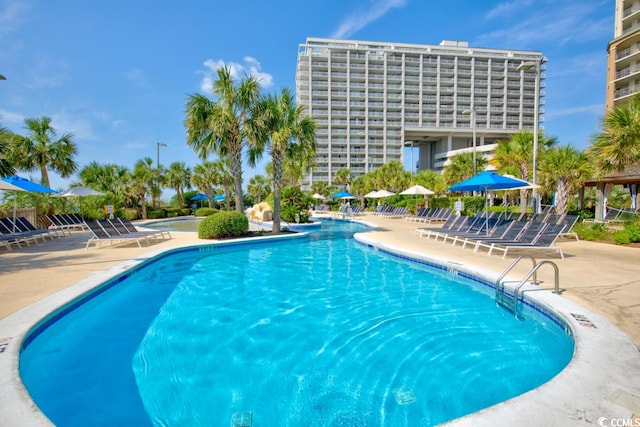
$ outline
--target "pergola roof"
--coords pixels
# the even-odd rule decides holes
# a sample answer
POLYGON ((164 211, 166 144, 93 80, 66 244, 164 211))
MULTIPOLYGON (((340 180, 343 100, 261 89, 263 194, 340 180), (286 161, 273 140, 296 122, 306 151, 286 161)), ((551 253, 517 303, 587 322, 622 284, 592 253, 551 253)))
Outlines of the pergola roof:
POLYGON ((583 186, 596 186, 603 183, 616 185, 629 184, 640 184, 640 163, 635 165, 628 166, 622 171, 615 171, 605 176, 593 179, 584 183, 583 186))

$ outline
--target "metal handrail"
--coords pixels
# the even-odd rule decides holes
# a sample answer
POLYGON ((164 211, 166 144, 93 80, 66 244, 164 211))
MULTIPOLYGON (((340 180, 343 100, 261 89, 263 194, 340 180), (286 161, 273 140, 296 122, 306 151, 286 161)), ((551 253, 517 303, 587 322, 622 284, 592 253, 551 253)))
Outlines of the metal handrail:
MULTIPOLYGON (((514 289, 514 315, 518 318, 518 313, 517 306, 519 299, 519 292, 522 287, 532 275, 536 278, 536 273, 539 268, 543 265, 548 264, 552 266, 554 270, 554 288, 553 293, 560 294, 559 283, 559 268, 553 261, 549 260, 543 260, 538 262, 534 267, 522 280, 514 289)), ((534 278, 534 284, 538 285, 537 282, 534 278)))
MULTIPOLYGON (((500 275, 496 281, 496 294, 498 291, 498 289, 501 284, 501 280, 524 258, 527 258, 531 260, 534 274, 534 283, 537 283, 537 275, 535 275, 536 270, 535 268, 537 261, 533 256, 529 255, 522 255, 517 257, 505 271, 500 275)), ((504 289, 504 284, 502 284, 502 289, 504 289)))

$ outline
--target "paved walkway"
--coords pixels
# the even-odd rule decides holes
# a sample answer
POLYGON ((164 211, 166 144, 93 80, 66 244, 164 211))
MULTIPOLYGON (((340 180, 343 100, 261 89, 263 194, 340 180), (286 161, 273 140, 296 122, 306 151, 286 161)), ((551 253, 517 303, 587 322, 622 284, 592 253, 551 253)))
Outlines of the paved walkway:
MULTIPOLYGON (((71 236, 53 240, 38 246, 25 247, 9 252, 0 248, 0 320, 35 302, 64 289, 86 278, 97 277, 106 270, 149 253, 178 246, 207 243, 191 233, 173 233, 173 239, 138 248, 135 244, 98 248, 91 247, 85 251, 85 244, 89 236, 87 232, 73 232, 71 236)), ((564 289, 563 296, 607 318, 627 334, 635 344, 636 348, 640 347, 640 281, 638 265, 640 258, 640 249, 591 242, 564 240, 559 243, 565 254, 565 259, 554 258, 560 270, 560 287, 564 289)), ((387 246, 470 266, 471 270, 501 272, 514 260, 511 256, 504 260, 498 255, 488 256, 486 250, 478 252, 420 237, 414 234, 416 227, 426 226, 399 219, 385 219, 373 216, 366 216, 361 218, 377 227, 366 233, 367 238, 387 246)), ((540 269, 539 277, 548 286, 553 285, 553 269, 540 269)), ((530 268, 530 263, 523 262, 514 271, 514 276, 524 276, 530 268)), ((631 404, 623 405, 638 414, 640 406, 637 396, 633 396, 631 404)))

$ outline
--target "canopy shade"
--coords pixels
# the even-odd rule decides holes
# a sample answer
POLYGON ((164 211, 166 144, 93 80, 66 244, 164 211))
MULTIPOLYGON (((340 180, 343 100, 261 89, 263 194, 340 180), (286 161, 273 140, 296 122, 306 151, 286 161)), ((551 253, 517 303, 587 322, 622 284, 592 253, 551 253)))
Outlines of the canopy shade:
POLYGON ((70 188, 66 191, 55 194, 51 197, 78 197, 97 196, 104 195, 104 193, 96 191, 90 188, 81 186, 76 186, 70 188))
POLYGON ((420 185, 416 184, 400 193, 402 195, 430 195, 435 194, 434 192, 420 185))
POLYGON ((56 193, 56 191, 18 176, 14 175, 6 178, 1 178, 4 182, 12 185, 19 188, 18 192, 19 191, 35 192, 46 193, 56 193))
POLYGON ((13 191, 26 191, 21 188, 7 182, 3 179, 1 180, 0 181, 0 190, 13 191))
POLYGON ((207 198, 209 197, 204 194, 200 193, 190 198, 191 201, 195 201, 204 200, 209 199, 207 198))
POLYGON ((347 191, 345 190, 343 190, 339 192, 332 195, 333 198, 350 199, 356 198, 355 197, 355 196, 347 191))
POLYGON ((504 176, 492 171, 484 171, 466 180, 464 180, 448 188, 449 191, 456 192, 488 191, 493 190, 501 190, 521 188, 526 187, 529 183, 521 180, 504 176))

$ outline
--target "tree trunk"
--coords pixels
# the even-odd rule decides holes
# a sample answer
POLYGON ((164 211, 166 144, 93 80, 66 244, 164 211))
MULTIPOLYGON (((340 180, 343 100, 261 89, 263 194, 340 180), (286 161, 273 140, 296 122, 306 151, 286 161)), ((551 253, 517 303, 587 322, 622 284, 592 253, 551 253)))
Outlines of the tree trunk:
POLYGON ((283 155, 284 154, 272 149, 273 180, 272 184, 273 186, 274 200, 272 234, 280 234, 281 219, 280 216, 281 209, 280 202, 282 183, 283 163, 283 155))
POLYGON ((147 211, 146 207, 145 194, 143 193, 140 194, 141 211, 142 215, 142 219, 146 220, 147 218, 147 211))
POLYGON ((241 144, 239 141, 237 149, 230 155, 231 171, 234 181, 236 211, 240 212, 244 212, 243 198, 242 181, 242 149, 241 144))
POLYGON ((568 193, 568 185, 567 181, 563 179, 558 179, 556 187, 556 214, 561 215, 566 214, 567 209, 568 193))

